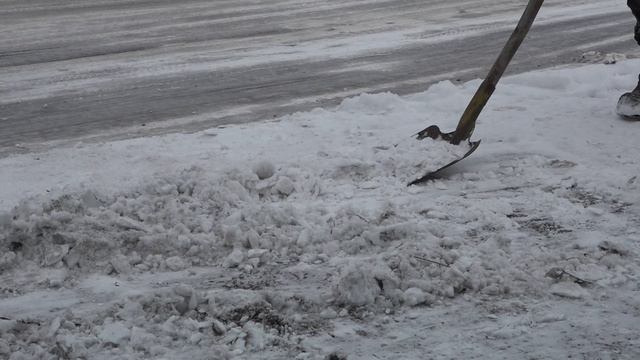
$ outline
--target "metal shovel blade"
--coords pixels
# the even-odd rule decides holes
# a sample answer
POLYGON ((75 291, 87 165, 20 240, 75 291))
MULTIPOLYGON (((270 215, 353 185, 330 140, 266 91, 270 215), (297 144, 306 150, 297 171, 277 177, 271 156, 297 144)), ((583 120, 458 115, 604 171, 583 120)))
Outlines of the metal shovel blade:
MULTIPOLYGON (((434 171, 428 172, 421 177, 410 182, 407 186, 415 185, 420 183, 439 178, 442 172, 446 169, 452 166, 471 155, 479 147, 481 140, 476 141, 466 141, 470 148, 463 156, 445 165, 434 171)), ((442 133, 437 125, 433 125, 418 133, 416 137, 417 140, 421 140, 428 137, 437 140, 451 142, 453 138, 453 133, 442 133)))
POLYGON ((410 182, 409 186, 421 183, 438 177, 442 171, 448 168, 469 156, 478 148, 480 141, 472 142, 470 139, 473 133, 477 118, 495 90, 496 86, 514 55, 526 36, 533 23, 544 0, 529 0, 527 5, 515 29, 507 41, 486 77, 470 101, 461 117, 455 130, 450 133, 442 133, 438 126, 432 125, 417 133, 417 140, 428 138, 445 141, 456 146, 465 141, 470 146, 469 150, 461 157, 438 169, 410 182))

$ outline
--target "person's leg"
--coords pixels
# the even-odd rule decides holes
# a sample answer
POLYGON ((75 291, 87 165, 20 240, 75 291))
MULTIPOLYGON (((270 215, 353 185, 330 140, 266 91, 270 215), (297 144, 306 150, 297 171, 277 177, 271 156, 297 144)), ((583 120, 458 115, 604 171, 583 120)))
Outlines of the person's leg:
POLYGON ((634 33, 636 42, 640 45, 640 0, 627 0, 627 4, 628 6, 631 10, 637 21, 635 26, 634 33))
MULTIPOLYGON (((627 118, 640 119, 640 75, 637 86, 633 91, 623 94, 620 98, 617 105, 616 111, 619 115, 627 118)), ((637 43, 640 45, 640 0, 627 0, 627 4, 636 18, 636 24, 634 30, 634 37, 637 43)))

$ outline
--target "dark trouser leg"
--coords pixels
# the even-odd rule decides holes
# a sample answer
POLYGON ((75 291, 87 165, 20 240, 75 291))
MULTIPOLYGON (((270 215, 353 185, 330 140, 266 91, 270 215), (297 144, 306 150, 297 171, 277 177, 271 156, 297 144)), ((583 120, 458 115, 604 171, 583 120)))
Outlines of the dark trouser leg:
MULTIPOLYGON (((640 0, 627 0, 627 5, 631 10, 636 19, 636 24, 634 28, 634 37, 637 43, 640 45, 640 0)), ((639 80, 637 85, 633 92, 640 94, 640 75, 639 80)))
MULTIPOLYGON (((623 94, 619 100, 616 109, 617 114, 627 119, 640 120, 640 76, 636 87, 633 91, 623 94)), ((636 24, 634 28, 634 37, 637 43, 640 45, 640 0, 627 0, 627 4, 636 18, 636 24)))
POLYGON ((634 36, 636 41, 640 46, 640 0, 627 0, 627 4, 636 18, 636 24, 634 30, 634 36))

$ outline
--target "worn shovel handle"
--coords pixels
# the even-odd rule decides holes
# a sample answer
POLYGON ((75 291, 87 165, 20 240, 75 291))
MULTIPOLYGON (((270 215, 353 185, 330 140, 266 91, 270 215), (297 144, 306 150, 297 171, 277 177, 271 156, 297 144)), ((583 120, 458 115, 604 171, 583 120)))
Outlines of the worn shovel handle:
POLYGON ((484 80, 478 89, 465 110, 459 122, 451 140, 451 144, 458 144, 462 141, 470 138, 474 130, 476 121, 480 113, 495 90, 496 86, 510 62, 529 31, 544 1, 545 0, 530 0, 516 27, 484 80))

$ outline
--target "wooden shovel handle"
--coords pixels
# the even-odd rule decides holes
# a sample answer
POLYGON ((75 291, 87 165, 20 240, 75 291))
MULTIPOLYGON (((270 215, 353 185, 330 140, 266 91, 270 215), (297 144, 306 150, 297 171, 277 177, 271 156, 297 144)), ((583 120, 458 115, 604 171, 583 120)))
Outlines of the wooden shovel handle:
POLYGON ((492 67, 487 76, 478 89, 465 110, 458 124, 451 141, 452 144, 458 144, 462 141, 470 138, 474 130, 476 120, 484 107, 493 93, 497 84, 502 76, 508 65, 526 36, 534 21, 539 10, 545 0, 530 0, 516 27, 492 67))

